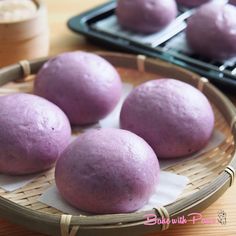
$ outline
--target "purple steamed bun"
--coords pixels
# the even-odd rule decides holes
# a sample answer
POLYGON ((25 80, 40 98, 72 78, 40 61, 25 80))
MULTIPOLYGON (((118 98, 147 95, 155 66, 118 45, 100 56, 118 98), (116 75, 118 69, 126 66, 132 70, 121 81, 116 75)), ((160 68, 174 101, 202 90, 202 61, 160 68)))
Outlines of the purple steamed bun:
POLYGON ((186 7, 196 7, 208 2, 212 0, 176 0, 177 3, 186 7))
POLYGON ((210 104, 205 96, 197 89, 186 83, 172 79, 159 79, 157 80, 149 81, 141 85, 134 89, 125 101, 122 108, 120 116, 120 122, 121 128, 128 130, 135 133, 146 140, 160 158, 175 158, 185 156, 198 151, 206 145, 211 137, 214 126, 214 115, 210 104))
POLYGON ((229 3, 235 5, 236 5, 236 0, 230 0, 229 3))
POLYGON ((167 26, 171 22, 176 18, 177 14, 177 6, 174 0, 134 0, 118 0, 117 4, 116 13, 119 22, 121 26, 130 30, 140 33, 148 34, 156 32, 167 26))
POLYGON ((61 153, 70 142, 71 134, 71 130, 69 122, 66 116, 57 106, 46 100, 37 96, 28 94, 15 94, 2 97, 0 97, 0 173, 15 175, 29 174, 39 172, 48 169, 53 166, 53 165, 61 153))
POLYGON ((68 52, 60 55, 46 62, 37 75, 35 83, 35 94, 36 94, 45 98, 59 106, 66 114, 73 125, 84 125, 98 122, 99 120, 103 118, 111 112, 118 102, 121 95, 122 85, 120 76, 112 65, 100 56, 91 53, 83 52, 68 52))
POLYGON ((189 18, 187 27, 186 31, 186 35, 188 43, 194 52, 207 58, 217 60, 224 60, 236 56, 236 7, 230 4, 226 4, 221 2, 212 2, 205 4, 198 8, 194 15, 189 18))
POLYGON ((159 181, 159 162, 153 150, 143 139, 128 131, 117 129, 102 129, 89 131, 81 135, 63 152, 56 165, 55 176, 56 184, 60 193, 70 204, 79 209, 87 212, 99 214, 112 213, 124 213, 134 211, 142 207, 153 193, 159 181))

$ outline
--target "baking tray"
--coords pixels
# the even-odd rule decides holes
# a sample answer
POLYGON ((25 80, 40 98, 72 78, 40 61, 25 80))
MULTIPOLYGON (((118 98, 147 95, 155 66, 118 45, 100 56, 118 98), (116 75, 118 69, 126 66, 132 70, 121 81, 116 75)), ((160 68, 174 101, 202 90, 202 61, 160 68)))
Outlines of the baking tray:
MULTIPOLYGON (((234 92, 236 88, 236 59, 220 62, 222 61, 211 60, 201 57, 184 49, 181 41, 182 47, 175 47, 184 35, 184 31, 185 27, 173 31, 173 28, 160 40, 156 37, 157 42, 151 43, 134 39, 132 32, 125 31, 120 29, 115 33, 108 30, 103 30, 97 27, 110 18, 114 19, 115 15, 114 13, 116 6, 116 1, 109 1, 109 2, 76 16, 72 17, 68 22, 68 27, 75 32, 84 35, 89 39, 96 43, 102 43, 103 46, 119 50, 131 52, 137 54, 142 54, 163 60, 182 67, 197 73, 211 80, 211 82, 220 87, 234 92)), ((179 14, 176 20, 186 22, 189 16, 191 16, 193 10, 187 9, 179 6, 179 14)), ((112 26, 117 27, 114 22, 112 26)))

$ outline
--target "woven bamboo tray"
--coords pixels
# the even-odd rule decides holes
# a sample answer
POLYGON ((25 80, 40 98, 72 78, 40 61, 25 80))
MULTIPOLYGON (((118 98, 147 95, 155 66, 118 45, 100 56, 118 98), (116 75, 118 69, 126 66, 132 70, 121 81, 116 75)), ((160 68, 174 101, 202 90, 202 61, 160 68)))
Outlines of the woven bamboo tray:
MULTIPOLYGON (((176 202, 161 208, 157 208, 150 211, 135 213, 92 216, 70 216, 53 208, 38 202, 38 198, 50 185, 54 183, 54 171, 53 169, 43 173, 31 183, 21 189, 8 193, 0 188, 0 217, 6 218, 14 223, 22 225, 36 231, 50 235, 60 236, 59 235, 67 236, 80 235, 84 236, 109 235, 116 236, 120 235, 135 236, 168 229, 169 225, 164 225, 144 226, 145 219, 144 215, 149 214, 156 214, 157 217, 174 218, 194 212, 200 212, 211 204, 217 199, 232 185, 234 177, 236 165, 235 150, 236 128, 236 112, 233 105, 221 92, 208 82, 208 80, 188 71, 156 59, 149 59, 143 56, 138 56, 103 52, 98 54, 108 60, 118 69, 123 81, 137 85, 145 81, 159 77, 170 77, 182 80, 200 89, 209 99, 213 106, 216 118, 215 127, 227 136, 225 141, 216 148, 211 150, 194 160, 189 160, 185 162, 166 169, 167 170, 179 174, 187 176, 191 181, 183 193, 176 202)), ((24 61, 0 70, 0 95, 3 95, 16 92, 32 92, 32 89, 34 76, 28 76, 35 74, 46 60, 45 58, 40 60, 28 62, 24 61)))

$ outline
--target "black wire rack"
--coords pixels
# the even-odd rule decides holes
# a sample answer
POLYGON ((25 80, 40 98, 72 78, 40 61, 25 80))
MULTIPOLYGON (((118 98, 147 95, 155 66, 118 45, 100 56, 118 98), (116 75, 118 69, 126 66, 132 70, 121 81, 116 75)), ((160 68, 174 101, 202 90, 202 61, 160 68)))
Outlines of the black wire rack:
POLYGON ((175 27, 165 30, 165 33, 160 36, 159 34, 152 36, 147 36, 137 35, 121 28, 115 21, 115 15, 116 1, 109 1, 109 2, 84 13, 71 18, 68 22, 68 27, 74 32, 82 34, 96 42, 101 43, 106 47, 111 46, 116 49, 132 52, 158 58, 188 69, 208 78, 217 85, 223 88, 227 88, 233 91, 236 89, 236 58, 221 62, 223 61, 210 60, 200 56, 186 49, 187 46, 183 45, 183 42, 185 37, 186 20, 190 17, 194 10, 187 9, 179 6, 179 14, 174 23, 180 27, 175 27), (114 21, 107 27, 101 27, 101 24, 110 21, 114 21))

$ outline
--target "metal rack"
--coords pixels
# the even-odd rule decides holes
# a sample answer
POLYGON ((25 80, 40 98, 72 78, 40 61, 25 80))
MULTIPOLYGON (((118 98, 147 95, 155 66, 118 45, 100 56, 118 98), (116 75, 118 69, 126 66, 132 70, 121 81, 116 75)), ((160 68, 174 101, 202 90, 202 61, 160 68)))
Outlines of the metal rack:
MULTIPOLYGON (((212 82, 225 87, 236 89, 236 58, 223 62, 213 60, 209 60, 191 52, 187 52, 178 48, 168 47, 169 42, 184 33, 185 27, 180 27, 180 30, 171 30, 165 34, 165 35, 162 39, 154 37, 154 41, 144 42, 134 39, 134 33, 120 29, 113 32, 97 27, 97 24, 113 16, 113 18, 116 5, 115 0, 108 3, 91 10, 81 15, 71 18, 68 23, 69 28, 78 33, 82 33, 88 37, 100 42, 117 47, 121 49, 127 50, 132 52, 145 54, 152 57, 156 57, 191 70, 211 79, 212 82)), ((179 13, 176 21, 181 22, 185 22, 190 17, 194 10, 190 10, 179 7, 179 13)))

